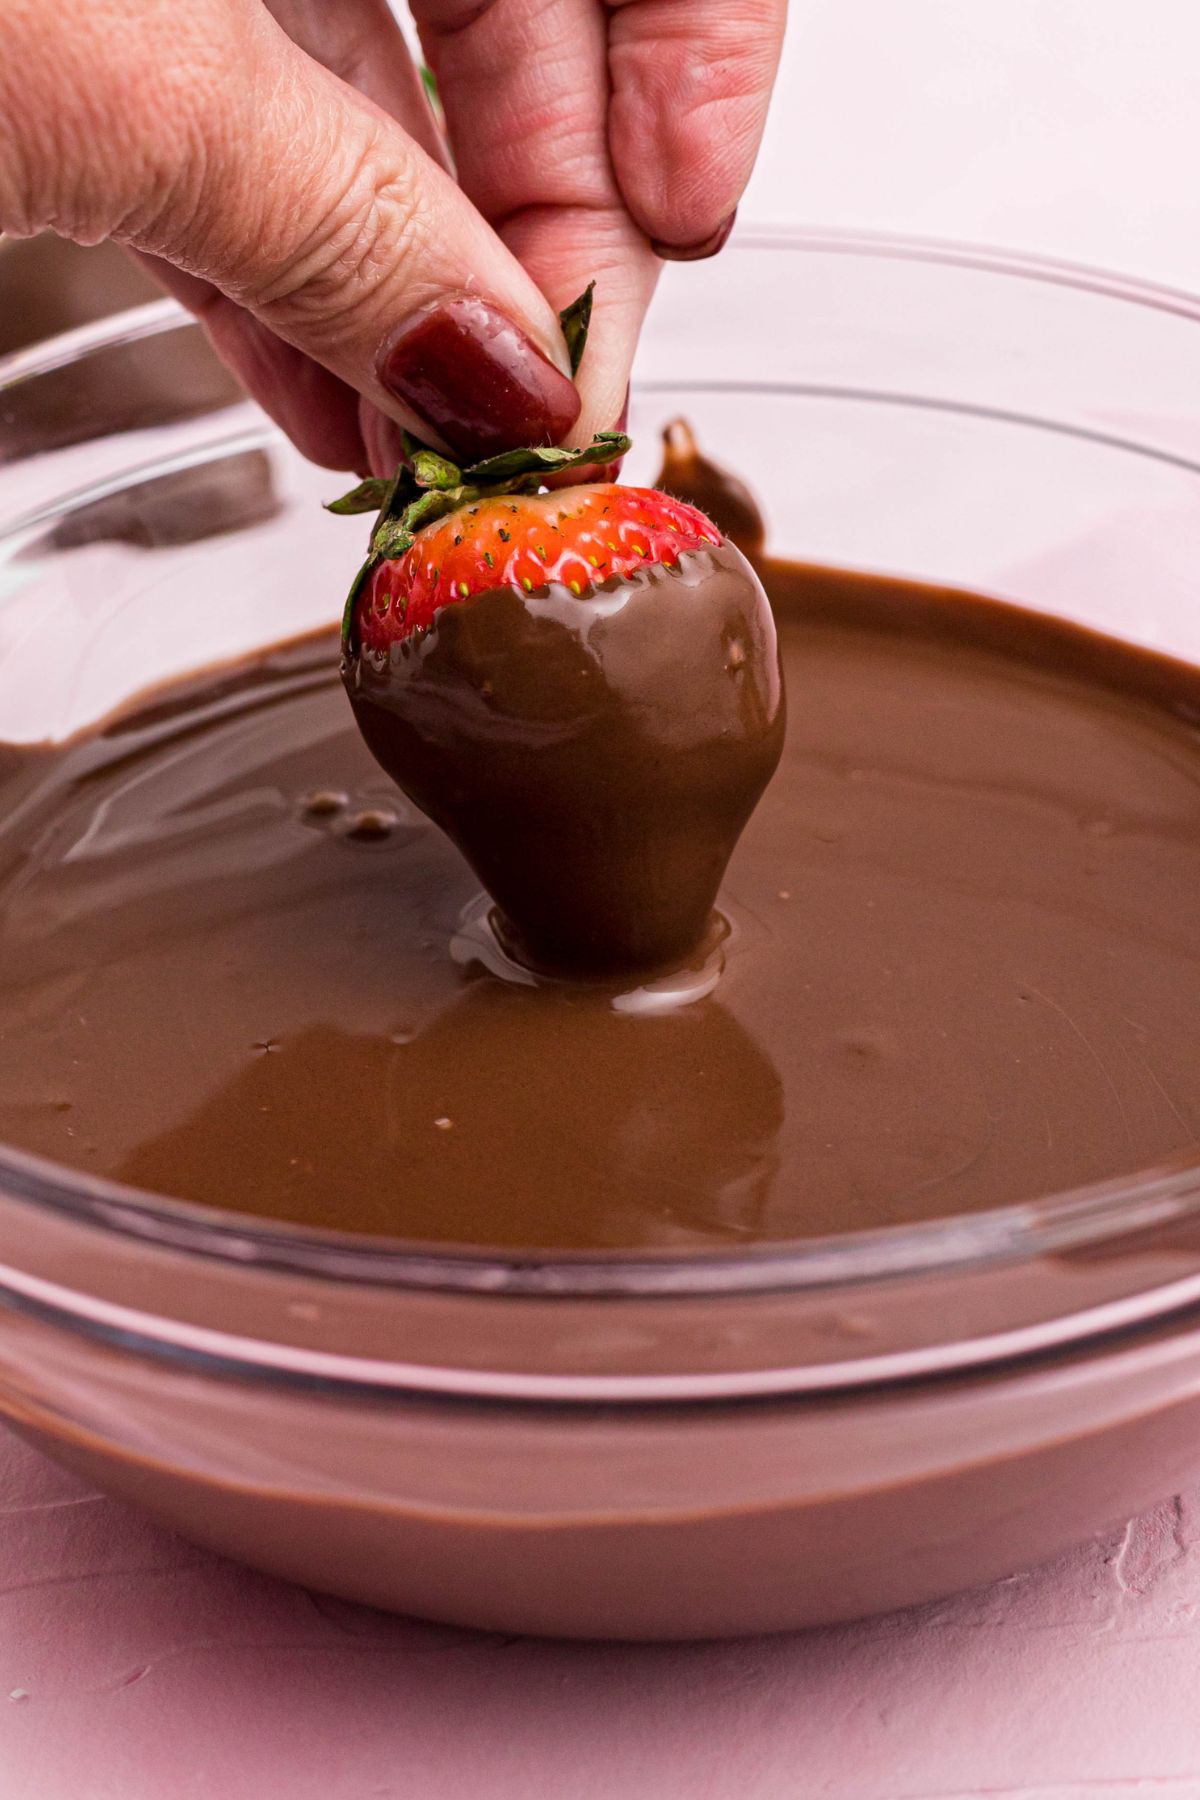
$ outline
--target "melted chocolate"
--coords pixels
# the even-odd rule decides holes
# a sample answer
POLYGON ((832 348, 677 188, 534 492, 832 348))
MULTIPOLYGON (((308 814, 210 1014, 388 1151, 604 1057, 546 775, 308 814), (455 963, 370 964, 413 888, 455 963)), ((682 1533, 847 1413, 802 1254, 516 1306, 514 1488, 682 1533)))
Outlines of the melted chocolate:
POLYGON ((346 684, 363 738, 382 766, 461 849, 499 908, 506 935, 529 962, 565 970, 644 969, 685 957, 702 941, 733 846, 778 763, 784 739, 784 707, 774 620, 758 578, 737 548, 726 545, 681 556, 678 567, 648 569, 579 599, 557 583, 526 598, 507 588, 441 610, 429 631, 393 646, 385 659, 364 651, 346 663, 346 684))
POLYGON ((225 1208, 411 1239, 535 1248, 767 1241, 999 1205, 1143 1167, 1195 1144, 1200 1129, 1195 1020, 1200 1016, 1200 672, 974 597, 833 571, 766 565, 791 705, 783 762, 736 850, 718 903, 732 928, 715 991, 672 1009, 659 991, 499 977, 460 918, 479 894, 476 879, 448 840, 396 794, 364 749, 335 679, 333 642, 313 639, 240 672, 167 695, 103 733, 57 750, 0 752, 0 1138, 87 1170, 225 1208))
POLYGON ((700 509, 716 523, 727 538, 756 563, 762 558, 766 539, 765 523, 758 502, 748 486, 736 475, 702 455, 688 421, 677 417, 663 429, 663 465, 653 485, 700 509))

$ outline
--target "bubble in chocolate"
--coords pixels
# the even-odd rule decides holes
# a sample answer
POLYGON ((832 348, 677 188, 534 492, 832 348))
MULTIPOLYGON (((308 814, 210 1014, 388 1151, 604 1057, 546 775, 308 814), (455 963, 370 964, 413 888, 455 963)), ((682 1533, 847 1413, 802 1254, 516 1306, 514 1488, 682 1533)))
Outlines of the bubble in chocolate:
POLYGON ((330 789, 317 789, 305 795, 301 803, 301 809, 306 819, 316 822, 323 822, 335 818, 346 808, 349 803, 347 794, 340 790, 330 789))
POLYGON ((773 615, 762 586, 743 554, 727 543, 681 555, 677 567, 650 567, 579 596, 555 584, 529 595, 499 588, 441 610, 429 630, 378 653, 349 654, 342 672, 362 735, 384 770, 460 847, 505 920, 505 939, 532 966, 550 971, 645 969, 685 957, 704 937, 728 858, 779 760, 784 738, 784 697, 773 615))
POLYGON ((392 833, 398 822, 397 815, 388 809, 366 808, 350 816, 346 823, 344 834, 347 838, 360 842, 377 842, 387 839, 392 833))

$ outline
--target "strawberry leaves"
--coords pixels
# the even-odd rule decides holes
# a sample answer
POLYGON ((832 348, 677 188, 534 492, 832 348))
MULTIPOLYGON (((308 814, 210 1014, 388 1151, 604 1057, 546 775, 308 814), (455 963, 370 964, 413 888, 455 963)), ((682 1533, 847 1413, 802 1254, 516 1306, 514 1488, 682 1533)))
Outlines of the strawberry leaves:
POLYGON ((628 452, 631 440, 621 432, 607 431, 597 433, 587 447, 579 449, 541 448, 520 448, 504 452, 473 465, 463 473, 466 482, 483 486, 505 488, 509 483, 532 476, 540 482, 547 476, 573 467, 612 462, 628 452))
POLYGON ((409 467, 419 487, 426 490, 451 491, 461 486, 463 481, 463 471, 455 464, 437 453, 422 446, 406 434, 405 439, 405 449, 409 458, 409 467))
POLYGON ((559 313, 559 322, 567 346, 572 376, 577 374, 586 345, 592 315, 595 281, 591 281, 579 297, 559 313))
MULTIPOLYGON (((411 537, 420 527, 469 502, 504 493, 535 493, 547 476, 575 467, 611 463, 628 452, 632 442, 623 432, 597 432, 588 446, 573 449, 536 447, 514 449, 462 468, 408 437, 405 444, 407 459, 392 480, 366 479, 341 498, 325 505, 327 510, 342 517, 374 511, 380 514, 374 540, 380 554, 401 555, 408 544, 383 552, 382 526, 403 522, 411 537)), ((389 531, 387 543, 400 543, 398 535, 389 531)))
POLYGON ((363 481, 351 491, 332 502, 325 504, 325 510, 340 516, 349 516, 379 511, 389 497, 388 490, 394 485, 386 479, 369 478, 363 481))

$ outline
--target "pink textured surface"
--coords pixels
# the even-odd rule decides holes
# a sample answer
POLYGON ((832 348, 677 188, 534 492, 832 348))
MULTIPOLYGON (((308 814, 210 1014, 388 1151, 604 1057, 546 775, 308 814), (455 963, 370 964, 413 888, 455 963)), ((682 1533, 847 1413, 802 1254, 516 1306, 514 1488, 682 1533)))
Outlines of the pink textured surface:
MULTIPOLYGON (((925 1611, 791 1639, 663 1649, 564 1647, 485 1638, 385 1618, 258 1578, 188 1547, 85 1489, 0 1433, 0 1798, 7 1800, 610 1800, 983 1800, 1176 1800, 1200 1796, 1200 1492, 1049 1568, 925 1611)), ((1194 0, 1158 0, 1151 10, 1120 0, 908 0, 810 0, 796 8, 774 118, 743 219, 822 220, 1014 244, 1200 287, 1200 237, 1195 228, 1195 75, 1200 19, 1194 0)))
POLYGON ((387 1617, 260 1577, 191 1547, 77 1483, 7 1434, 0 1436, 0 1792, 6 1800, 460 1800, 807 1800, 958 1800, 984 1795, 1035 1800, 1200 1795, 1200 1495, 1183 1497, 1052 1567, 922 1611, 789 1638, 677 1647, 571 1646, 487 1636, 387 1617))

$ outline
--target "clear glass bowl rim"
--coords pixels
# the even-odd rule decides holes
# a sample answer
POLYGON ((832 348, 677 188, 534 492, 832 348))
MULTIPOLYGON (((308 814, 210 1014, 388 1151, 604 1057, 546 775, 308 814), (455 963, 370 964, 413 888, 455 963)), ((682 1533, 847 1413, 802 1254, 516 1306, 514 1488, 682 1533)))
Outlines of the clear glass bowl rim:
MULTIPOLYGON (((993 1210, 742 1251, 505 1253, 489 1249, 430 1250, 396 1240, 298 1228, 130 1189, 0 1145, 0 1196, 94 1228, 210 1261, 387 1288, 462 1294, 545 1294, 559 1298, 638 1294, 681 1297, 861 1289, 864 1284, 915 1275, 966 1273, 1108 1242, 1200 1216, 1200 1153, 1155 1169, 993 1210)), ((723 255, 746 249, 921 262, 1072 289, 1200 322, 1200 295, 1089 266, 989 246, 868 232, 761 226, 737 232, 723 255)), ((0 359, 0 393, 85 357, 196 323, 175 301, 158 301, 85 325, 0 359)), ((5 523, 4 532, 29 525, 27 519, 5 523)))

